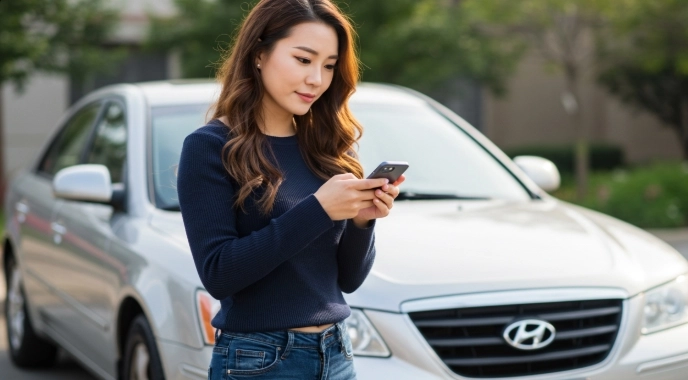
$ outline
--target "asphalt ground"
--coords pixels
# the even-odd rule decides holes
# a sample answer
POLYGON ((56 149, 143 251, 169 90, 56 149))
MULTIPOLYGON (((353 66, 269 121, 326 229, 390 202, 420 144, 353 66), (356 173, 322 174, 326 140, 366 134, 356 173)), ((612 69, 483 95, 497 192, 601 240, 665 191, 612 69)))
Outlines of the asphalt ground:
MULTIPOLYGON (((56 366, 50 369, 34 370, 22 370, 17 368, 11 363, 7 346, 6 327, 6 322, 4 318, 5 296, 5 283, 4 276, 0 276, 2 279, 0 282, 0 310, 2 313, 0 316, 0 380, 93 380, 97 379, 84 369, 73 359, 65 352, 61 350, 56 366)), ((688 229, 680 230, 651 230, 649 231, 674 247, 688 260, 688 229)))

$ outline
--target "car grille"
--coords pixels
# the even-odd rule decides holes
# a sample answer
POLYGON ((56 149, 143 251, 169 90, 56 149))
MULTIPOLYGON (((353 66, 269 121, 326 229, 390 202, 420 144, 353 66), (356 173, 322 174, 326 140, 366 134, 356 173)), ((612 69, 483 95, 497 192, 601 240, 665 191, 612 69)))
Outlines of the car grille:
POLYGON ((444 363, 456 373, 462 376, 477 378, 494 377, 508 377, 541 374, 570 370, 593 365, 604 360, 611 350, 618 332, 622 311, 622 300, 590 300, 582 301, 496 306, 413 312, 408 314, 420 332, 444 363), (513 322, 525 319, 537 319, 547 321, 556 328, 555 340, 544 348, 528 351, 514 348, 503 339, 504 329, 513 322))

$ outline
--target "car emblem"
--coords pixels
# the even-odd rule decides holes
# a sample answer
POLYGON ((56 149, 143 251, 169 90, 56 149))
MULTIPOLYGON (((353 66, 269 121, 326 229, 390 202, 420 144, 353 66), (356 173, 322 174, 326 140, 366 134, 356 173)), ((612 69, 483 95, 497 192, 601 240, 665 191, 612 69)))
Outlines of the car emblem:
POLYGON ((510 325, 504 330, 503 337, 507 343, 516 348, 522 350, 535 350, 543 348, 549 345, 554 339, 556 330, 553 325, 545 321, 533 319, 528 319, 515 322, 510 325))

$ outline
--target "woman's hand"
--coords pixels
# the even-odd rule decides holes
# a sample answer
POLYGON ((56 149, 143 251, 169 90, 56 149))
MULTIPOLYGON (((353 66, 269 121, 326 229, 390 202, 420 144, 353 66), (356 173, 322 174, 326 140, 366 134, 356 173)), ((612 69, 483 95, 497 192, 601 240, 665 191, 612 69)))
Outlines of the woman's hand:
POLYGON ((389 213, 393 206, 394 199, 399 195, 399 190, 398 186, 405 181, 405 176, 401 175, 397 181, 392 184, 385 184, 379 189, 375 190, 376 199, 373 199, 373 205, 369 207, 360 210, 357 216, 353 218, 354 223, 359 227, 364 228, 369 225, 369 220, 386 217, 389 213))
POLYGON ((354 218, 359 214, 361 210, 368 208, 376 208, 374 200, 380 198, 375 195, 375 189, 387 185, 387 179, 359 179, 350 173, 334 175, 314 193, 314 195, 330 218, 335 221, 354 218))

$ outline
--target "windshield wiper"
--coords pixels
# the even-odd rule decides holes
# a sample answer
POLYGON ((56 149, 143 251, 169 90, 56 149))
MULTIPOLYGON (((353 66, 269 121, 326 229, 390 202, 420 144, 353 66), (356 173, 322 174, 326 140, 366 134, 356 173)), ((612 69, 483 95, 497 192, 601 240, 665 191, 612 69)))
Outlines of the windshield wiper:
POLYGON ((404 191, 400 192, 396 200, 438 200, 442 199, 459 200, 489 200, 489 197, 463 196, 455 194, 426 193, 420 193, 404 191))

